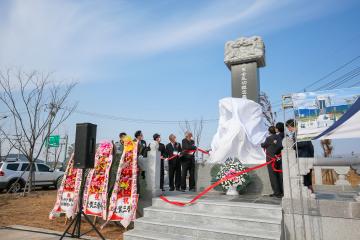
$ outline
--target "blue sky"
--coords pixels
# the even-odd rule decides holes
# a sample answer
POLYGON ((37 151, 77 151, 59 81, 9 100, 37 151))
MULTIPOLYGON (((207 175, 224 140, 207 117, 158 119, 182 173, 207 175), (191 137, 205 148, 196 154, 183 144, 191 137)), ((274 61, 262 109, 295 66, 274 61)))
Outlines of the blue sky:
MULTIPOLYGON (((109 118, 85 115, 78 112, 89 112, 127 118, 169 120, 216 119, 218 114, 218 100, 231 94, 230 83, 230 73, 223 62, 225 42, 243 36, 260 35, 265 41, 267 66, 260 70, 261 90, 269 94, 274 105, 278 104, 283 94, 300 91, 305 87, 360 53, 359 9, 360 1, 306 0, 300 1, 266 0, 260 1, 240 0, 234 1, 65 1, 0 1, 0 66, 51 71, 58 80, 79 82, 72 95, 72 101, 79 103, 77 110, 60 130, 60 134, 67 132, 73 140, 75 122, 92 122, 98 125, 98 139, 115 139, 121 130, 132 135, 136 129, 142 129, 148 141, 154 132, 159 132, 165 141, 170 132, 180 135, 178 124, 153 124, 114 120, 109 118)), ((206 124, 203 136, 203 145, 207 147, 216 129, 216 120, 206 124)), ((341 75, 359 65, 359 61, 337 73, 341 75)), ((360 146, 354 146, 354 151, 360 146)))

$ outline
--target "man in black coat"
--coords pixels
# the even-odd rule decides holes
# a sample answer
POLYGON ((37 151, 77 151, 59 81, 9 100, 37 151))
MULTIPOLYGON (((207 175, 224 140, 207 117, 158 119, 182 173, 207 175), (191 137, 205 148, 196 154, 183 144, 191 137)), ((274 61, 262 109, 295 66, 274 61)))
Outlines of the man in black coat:
POLYGON ((138 161, 138 165, 137 184, 137 191, 140 195, 140 175, 144 180, 146 175, 146 174, 143 168, 142 170, 139 165, 139 158, 146 158, 147 156, 147 152, 149 151, 149 147, 147 147, 146 141, 142 139, 144 138, 141 130, 139 130, 135 132, 135 138, 133 141, 138 142, 137 151, 138 161))
POLYGON ((142 139, 144 138, 141 130, 139 130, 135 132, 135 137, 134 141, 138 141, 138 156, 141 156, 146 158, 147 157, 147 153, 149 149, 148 148, 146 144, 146 141, 142 139))
MULTIPOLYGON (((278 146, 277 150, 276 155, 281 155, 275 163, 275 168, 279 170, 282 170, 282 159, 281 152, 283 149, 283 145, 282 143, 285 135, 284 132, 284 123, 282 122, 278 122, 275 126, 277 137, 277 142, 278 146)), ((283 196, 283 177, 282 172, 278 172, 279 180, 281 188, 281 192, 283 196)))
MULTIPOLYGON (((277 134, 276 133, 276 129, 274 126, 270 126, 272 127, 269 127, 269 133, 270 135, 266 138, 265 142, 261 144, 261 147, 265 149, 266 153, 266 161, 268 162, 272 160, 277 154, 279 154, 282 148, 281 140, 277 134)), ((270 183, 274 193, 269 196, 273 196, 281 198, 283 194, 282 177, 279 173, 274 171, 272 165, 273 164, 268 164, 267 166, 269 174, 270 183)), ((276 169, 278 169, 277 165, 281 165, 279 164, 275 164, 276 169)))
POLYGON ((108 190, 108 197, 110 198, 112 191, 114 187, 120 162, 123 152, 124 148, 124 144, 123 140, 126 135, 128 135, 124 132, 121 132, 119 135, 119 142, 116 142, 114 145, 114 155, 111 166, 109 171, 108 190))
POLYGON ((189 191, 195 191, 195 159, 194 155, 196 148, 194 140, 192 140, 192 133, 188 131, 185 133, 185 137, 182 141, 182 146, 183 154, 181 162, 182 173, 181 174, 181 190, 184 192, 186 189, 186 182, 187 172, 189 172, 189 191))
MULTIPOLYGON (((311 141, 305 141, 297 142, 296 136, 295 136, 297 129, 294 119, 290 119, 286 122, 286 126, 288 130, 292 133, 293 133, 293 139, 295 144, 293 149, 297 150, 297 157, 300 158, 313 158, 314 156, 314 149, 313 145, 311 141)), ((304 185, 308 187, 311 191, 313 191, 312 184, 312 169, 308 174, 304 176, 304 185)))
POLYGON ((172 159, 168 161, 169 169, 169 183, 170 191, 174 191, 176 186, 176 190, 179 191, 181 190, 181 164, 179 154, 180 154, 182 150, 181 145, 180 143, 176 142, 176 136, 172 133, 169 137, 170 143, 167 144, 166 147, 167 156, 172 159), (175 178, 175 186, 174 183, 174 176, 175 178))
POLYGON ((153 140, 157 142, 158 142, 159 146, 158 151, 159 149, 160 155, 160 162, 161 160, 160 169, 160 189, 163 191, 165 191, 164 186, 164 179, 165 171, 164 164, 164 160, 167 156, 167 154, 165 146, 162 142, 161 144, 161 137, 159 134, 155 133, 153 136, 153 140))

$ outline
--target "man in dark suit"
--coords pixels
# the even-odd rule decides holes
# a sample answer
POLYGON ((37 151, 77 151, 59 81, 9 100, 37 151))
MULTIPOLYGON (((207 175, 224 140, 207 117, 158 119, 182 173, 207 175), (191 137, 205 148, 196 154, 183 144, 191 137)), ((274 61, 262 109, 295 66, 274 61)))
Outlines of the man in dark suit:
MULTIPOLYGON (((288 130, 292 133, 293 133, 293 139, 295 144, 294 145, 294 149, 297 150, 297 157, 300 158, 313 158, 314 156, 314 149, 313 145, 311 141, 305 141, 297 142, 296 135, 297 127, 295 122, 294 119, 290 119, 286 122, 286 126, 288 130)), ((313 191, 312 184, 312 169, 308 174, 304 176, 304 185, 308 187, 311 191, 313 191)))
POLYGON ((186 189, 186 182, 187 172, 189 172, 189 191, 195 191, 195 159, 194 154, 197 148, 193 139, 192 141, 192 133, 188 131, 185 133, 185 137, 182 141, 182 146, 183 154, 181 162, 182 173, 181 174, 181 190, 184 192, 186 189))
POLYGON ((146 141, 142 139, 144 138, 141 130, 139 130, 135 132, 135 138, 133 141, 138 142, 137 154, 138 158, 138 165, 137 184, 137 191, 140 195, 140 175, 144 180, 146 174, 144 170, 139 166, 139 158, 142 158, 147 157, 147 153, 149 149, 149 147, 147 147, 146 141))
MULTIPOLYGON (((275 163, 275 168, 279 170, 282 170, 282 159, 281 152, 283 149, 283 144, 282 144, 284 137, 284 124, 283 122, 279 122, 275 124, 277 139, 278 148, 277 149, 276 155, 280 155, 278 159, 275 163)), ((278 175, 281 189, 282 197, 284 193, 283 190, 283 176, 282 172, 278 172, 278 175)))
POLYGON ((146 144, 146 141, 142 139, 144 138, 141 130, 139 130, 135 132, 135 137, 134 141, 138 141, 138 156, 147 157, 148 148, 146 144))
POLYGON ((174 191, 176 186, 176 190, 179 191, 181 190, 181 166, 179 154, 180 154, 182 150, 181 145, 180 143, 176 142, 176 136, 172 133, 169 137, 170 143, 167 144, 166 147, 167 156, 170 158, 175 157, 168 161, 169 169, 169 183, 170 191, 174 191), (174 176, 175 178, 175 186, 174 183, 174 176))
MULTIPOLYGON (((281 152, 282 146, 282 140, 280 135, 276 134, 276 129, 274 126, 270 126, 272 127, 269 127, 269 133, 270 135, 266 138, 265 142, 260 145, 265 149, 266 153, 266 161, 268 162, 272 160, 275 156, 281 152)), ((273 192, 274 193, 269 196, 281 198, 283 194, 283 188, 282 177, 281 173, 273 171, 272 163, 267 165, 268 169, 269 177, 271 185, 273 192)), ((281 165, 281 163, 275 162, 275 167, 276 169, 280 169, 279 165, 281 165)))
POLYGON ((162 142, 161 144, 161 137, 159 134, 155 133, 153 136, 153 140, 157 142, 158 142, 159 146, 158 151, 159 149, 161 162, 160 167, 160 189, 163 191, 165 191, 164 186, 164 181, 165 171, 164 164, 164 160, 167 156, 167 154, 165 146, 162 142))
MULTIPOLYGON (((277 145, 277 140, 276 131, 274 126, 272 126, 268 128, 269 134, 264 143, 261 144, 261 147, 265 149, 266 155, 266 161, 268 162, 272 160, 275 156, 277 145)), ((280 185, 278 179, 277 173, 273 171, 272 164, 267 164, 269 175, 271 186, 273 190, 273 194, 269 196, 281 197, 281 190, 280 185)))
POLYGON ((108 197, 110 198, 112 191, 114 187, 120 162, 124 148, 124 144, 123 140, 126 135, 126 133, 122 132, 119 135, 119 142, 116 142, 114 145, 114 155, 112 163, 110 169, 109 173, 108 190, 108 197))

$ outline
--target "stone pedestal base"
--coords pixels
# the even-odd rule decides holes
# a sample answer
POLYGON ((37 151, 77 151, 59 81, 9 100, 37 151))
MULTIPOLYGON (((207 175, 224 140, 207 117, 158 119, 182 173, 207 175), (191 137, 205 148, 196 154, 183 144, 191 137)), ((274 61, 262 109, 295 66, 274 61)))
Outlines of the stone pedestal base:
POLYGON ((140 176, 138 184, 140 184, 140 193, 138 205, 138 210, 137 215, 142 217, 143 213, 143 209, 147 207, 151 206, 153 198, 161 196, 160 183, 160 154, 158 150, 156 143, 152 143, 150 147, 151 147, 151 151, 148 152, 147 158, 139 158, 138 161, 140 168, 145 171, 145 180, 140 176))
MULTIPOLYGON (((251 181, 247 188, 247 193, 264 195, 268 195, 273 193, 270 182, 267 166, 264 167, 254 171, 250 172, 249 173, 251 180, 251 181)), ((256 166, 254 165, 246 165, 247 168, 256 166)))
MULTIPOLYGON (((245 194, 251 194, 268 195, 272 193, 272 191, 269 178, 268 171, 266 167, 265 167, 249 173, 251 178, 251 181, 247 188, 245 194)), ((196 164, 196 186, 198 192, 202 191, 211 184, 215 182, 215 177, 220 168, 220 164, 210 164, 204 163, 206 164, 196 164)), ((211 190, 214 192, 222 190, 211 190)), ((252 165, 247 165, 247 167, 252 167, 252 165)))

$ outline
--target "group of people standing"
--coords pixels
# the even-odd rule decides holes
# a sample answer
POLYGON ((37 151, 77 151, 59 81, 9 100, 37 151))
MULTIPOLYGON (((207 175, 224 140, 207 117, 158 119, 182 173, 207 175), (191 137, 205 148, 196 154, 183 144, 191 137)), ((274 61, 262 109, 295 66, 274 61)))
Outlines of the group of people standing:
MULTIPOLYGON (((165 171, 165 161, 168 161, 169 190, 172 191, 195 191, 195 158, 194 154, 197 148, 192 137, 192 133, 187 131, 184 138, 181 143, 177 142, 175 134, 169 134, 169 143, 165 145, 161 141, 161 136, 157 132, 153 136, 153 140, 158 143, 158 149, 161 155, 160 172, 160 190, 165 191, 164 185, 165 171), (187 186, 187 178, 189 175, 189 183, 187 186)), ((282 169, 282 164, 281 151, 283 147, 282 143, 285 136, 284 127, 286 127, 294 143, 293 147, 297 153, 297 157, 304 158, 309 157, 314 157, 314 148, 311 141, 305 141, 297 142, 296 136, 297 128, 296 123, 294 119, 289 119, 286 124, 279 122, 274 126, 268 127, 269 135, 261 146, 266 150, 266 160, 271 161, 276 158, 274 166, 271 164, 268 165, 268 169, 270 181, 273 193, 269 196, 281 198, 283 195, 283 179, 281 171, 275 171, 282 169)), ((123 151, 123 138, 127 135, 123 131, 119 136, 120 140, 116 145, 116 157, 112 164, 110 171, 109 188, 111 190, 115 182, 117 170, 119 166, 120 157, 123 151)), ((150 145, 147 144, 140 130, 135 132, 135 137, 134 141, 138 142, 138 158, 147 157, 147 153, 150 149, 150 145)), ((312 171, 304 176, 304 185, 312 190, 312 171)), ((138 177, 145 177, 145 173, 140 165, 138 177)))
POLYGON ((175 190, 184 192, 187 188, 187 182, 186 180, 189 173, 189 191, 195 191, 195 158, 194 154, 197 148, 193 139, 192 138, 192 132, 186 132, 181 144, 176 141, 176 137, 173 133, 169 135, 169 143, 165 146, 161 141, 161 136, 157 133, 153 135, 154 141, 158 142, 159 146, 159 150, 161 155, 160 178, 160 190, 165 191, 164 187, 165 169, 165 161, 168 160, 168 167, 169 185, 170 191, 175 191, 175 190))
MULTIPOLYGON (((194 154, 197 148, 193 139, 191 138, 193 137, 191 132, 186 132, 182 143, 177 142, 175 134, 169 134, 169 143, 165 145, 161 142, 161 138, 160 134, 156 133, 153 136, 153 140, 158 143, 158 150, 161 154, 160 173, 160 189, 164 192, 165 165, 165 161, 168 160, 169 191, 181 191, 185 192, 188 188, 189 191, 195 191, 195 156, 194 154), (187 186, 187 178, 189 175, 189 183, 187 186)), ((119 134, 119 141, 115 143, 115 157, 110 169, 109 188, 111 190, 115 182, 117 171, 122 153, 124 148, 123 143, 123 139, 127 134, 123 132, 119 134)), ((146 158, 147 154, 150 149, 150 143, 148 146, 144 138, 142 131, 139 130, 134 133, 134 139, 138 144, 137 153, 138 151, 138 158, 146 158)), ((145 178, 145 172, 140 164, 139 165, 138 181, 139 183, 140 177, 145 178)), ((140 184, 138 184, 138 193, 140 190, 140 184)))
MULTIPOLYGON (((277 158, 273 167, 272 164, 267 165, 269 174, 270 182, 273 192, 274 193, 269 196, 281 198, 283 195, 283 180, 282 173, 276 170, 282 170, 282 164, 281 151, 283 148, 282 142, 285 136, 284 131, 284 123, 279 122, 274 126, 270 126, 268 130, 269 131, 269 135, 261 146, 265 149, 267 161, 271 161, 272 159, 277 158)), ((293 147, 297 154, 297 158, 309 158, 314 157, 314 149, 313 145, 311 141, 302 141, 298 142, 296 138, 297 127, 296 123, 294 119, 289 119, 285 125, 289 133, 289 137, 293 140, 294 144, 293 147)), ((306 175, 304 177, 304 185, 308 187, 312 192, 312 170, 306 175)))

